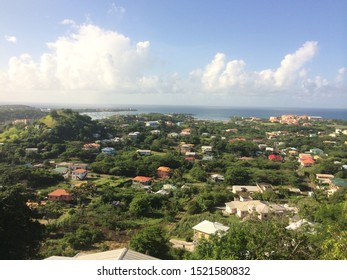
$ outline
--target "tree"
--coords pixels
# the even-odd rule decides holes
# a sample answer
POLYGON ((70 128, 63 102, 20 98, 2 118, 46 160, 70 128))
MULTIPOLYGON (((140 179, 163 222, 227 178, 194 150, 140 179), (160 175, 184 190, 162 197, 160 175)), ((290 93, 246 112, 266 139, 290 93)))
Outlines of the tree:
POLYGON ((129 245, 131 249, 135 250, 141 253, 147 254, 161 259, 169 259, 169 253, 170 247, 168 238, 166 237, 166 233, 161 227, 157 226, 153 226, 144 229, 136 234, 134 236, 131 240, 129 245))
POLYGON ((205 181, 207 180, 207 174, 202 168, 199 164, 196 163, 190 171, 190 175, 191 175, 193 179, 204 182, 205 181))
POLYGON ((1 186, 0 191, 0 259, 10 259, 15 260, 35 258, 38 249, 39 243, 43 235, 43 226, 33 220, 34 216, 34 212, 27 207, 26 203, 29 197, 28 193, 23 186, 19 185, 13 186, 1 186))
POLYGON ((149 195, 137 195, 131 202, 129 208, 129 212, 133 215, 137 217, 142 217, 147 215, 152 212, 152 210, 149 195))
POLYGON ((250 168, 247 168, 239 166, 234 166, 232 167, 227 169, 225 176, 225 179, 228 184, 235 185, 246 185, 250 182, 251 178, 251 173, 249 169, 250 168))

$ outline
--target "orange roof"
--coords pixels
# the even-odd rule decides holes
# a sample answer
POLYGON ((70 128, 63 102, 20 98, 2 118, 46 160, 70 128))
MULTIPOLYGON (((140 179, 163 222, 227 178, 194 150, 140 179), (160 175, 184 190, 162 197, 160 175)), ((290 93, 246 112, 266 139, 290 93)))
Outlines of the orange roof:
POLYGON ((134 181, 139 181, 146 182, 152 180, 152 179, 151 177, 141 176, 137 176, 132 179, 134 181))
POLYGON ((77 169, 72 172, 80 173, 84 173, 88 171, 85 169, 77 169))
POLYGON ((170 172, 171 169, 169 167, 161 166, 157 169, 159 171, 170 172))
POLYGON ((302 159, 311 158, 312 160, 312 155, 310 154, 301 153, 300 155, 299 153, 299 158, 302 159))
POLYGON ((315 163, 315 160, 311 158, 304 158, 300 160, 302 161, 302 162, 306 164, 315 163))
POLYGON ((66 195, 70 195, 70 193, 69 193, 64 189, 58 189, 48 194, 50 196, 59 196, 66 195))

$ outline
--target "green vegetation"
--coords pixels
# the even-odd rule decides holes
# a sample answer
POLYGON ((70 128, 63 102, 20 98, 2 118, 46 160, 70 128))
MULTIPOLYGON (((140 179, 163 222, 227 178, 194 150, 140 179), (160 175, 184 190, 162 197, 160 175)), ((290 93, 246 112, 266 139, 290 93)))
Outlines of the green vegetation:
POLYGON ((266 120, 231 118, 229 122, 212 122, 195 120, 191 116, 151 114, 146 115, 116 116, 102 120, 94 121, 89 117, 68 109, 52 110, 49 114, 33 108, 21 107, 10 108, 0 106, 0 215, 1 259, 41 259, 54 255, 73 256, 79 252, 96 251, 125 247, 163 259, 347 259, 347 206, 346 187, 336 191, 326 182, 318 180, 316 174, 328 174, 341 179, 347 178, 347 135, 341 131, 347 127, 346 122, 340 120, 302 121, 295 125, 270 123, 266 120), (242 219, 224 212, 225 204, 236 199, 253 199, 293 208, 288 213, 261 220, 254 213, 242 219), (193 227, 204 220, 221 223, 231 228, 226 234, 212 236, 208 239, 194 240, 193 227), (271 184, 273 188, 259 193, 232 193, 232 185, 255 186, 261 183, 271 184), (71 201, 51 201, 48 194, 58 189, 63 189, 73 196, 71 201), (311 167, 302 167, 298 160, 298 153, 311 153, 316 159, 311 167), (296 230, 287 230, 286 226, 294 219, 303 219, 313 224, 313 228, 305 226, 296 230), (191 252, 171 247, 170 239, 188 242, 195 250, 191 252), (150 185, 133 184, 132 178, 142 176, 151 178, 150 185), (88 175, 84 178, 73 177, 73 171, 88 168, 88 175), (165 178, 159 178, 157 170, 161 165, 171 170, 165 178), (268 157, 272 153, 282 156, 283 161, 271 161, 268 157), (114 149, 115 153, 110 155, 101 151, 105 147, 114 149), (28 123, 12 121, 31 117, 28 123), (191 151, 186 151, 183 144, 189 144, 191 151))

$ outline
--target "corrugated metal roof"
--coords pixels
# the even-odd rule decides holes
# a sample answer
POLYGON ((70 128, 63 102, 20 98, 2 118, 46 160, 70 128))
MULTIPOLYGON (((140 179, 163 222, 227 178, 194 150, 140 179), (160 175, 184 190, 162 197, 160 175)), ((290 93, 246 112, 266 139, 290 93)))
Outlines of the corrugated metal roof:
POLYGON ((159 260, 159 259, 151 256, 134 251, 127 248, 120 248, 122 249, 118 249, 102 252, 88 254, 80 253, 72 257, 51 256, 51 257, 44 259, 47 260, 159 260))

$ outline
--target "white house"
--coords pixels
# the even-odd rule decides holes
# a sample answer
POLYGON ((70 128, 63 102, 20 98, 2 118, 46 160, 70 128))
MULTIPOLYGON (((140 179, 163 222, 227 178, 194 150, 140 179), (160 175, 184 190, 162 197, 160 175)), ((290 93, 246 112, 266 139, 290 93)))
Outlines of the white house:
POLYGON ((217 222, 211 222, 207 220, 204 220, 198 224, 193 227, 194 233, 194 241, 196 241, 199 239, 203 238, 207 239, 212 235, 222 235, 226 233, 229 229, 229 227, 217 222))
POLYGON ((225 214, 236 214, 236 217, 243 218, 255 212, 259 220, 267 219, 269 215, 279 215, 283 214, 288 211, 285 207, 276 204, 258 200, 250 200, 246 201, 233 201, 226 203, 225 214))

